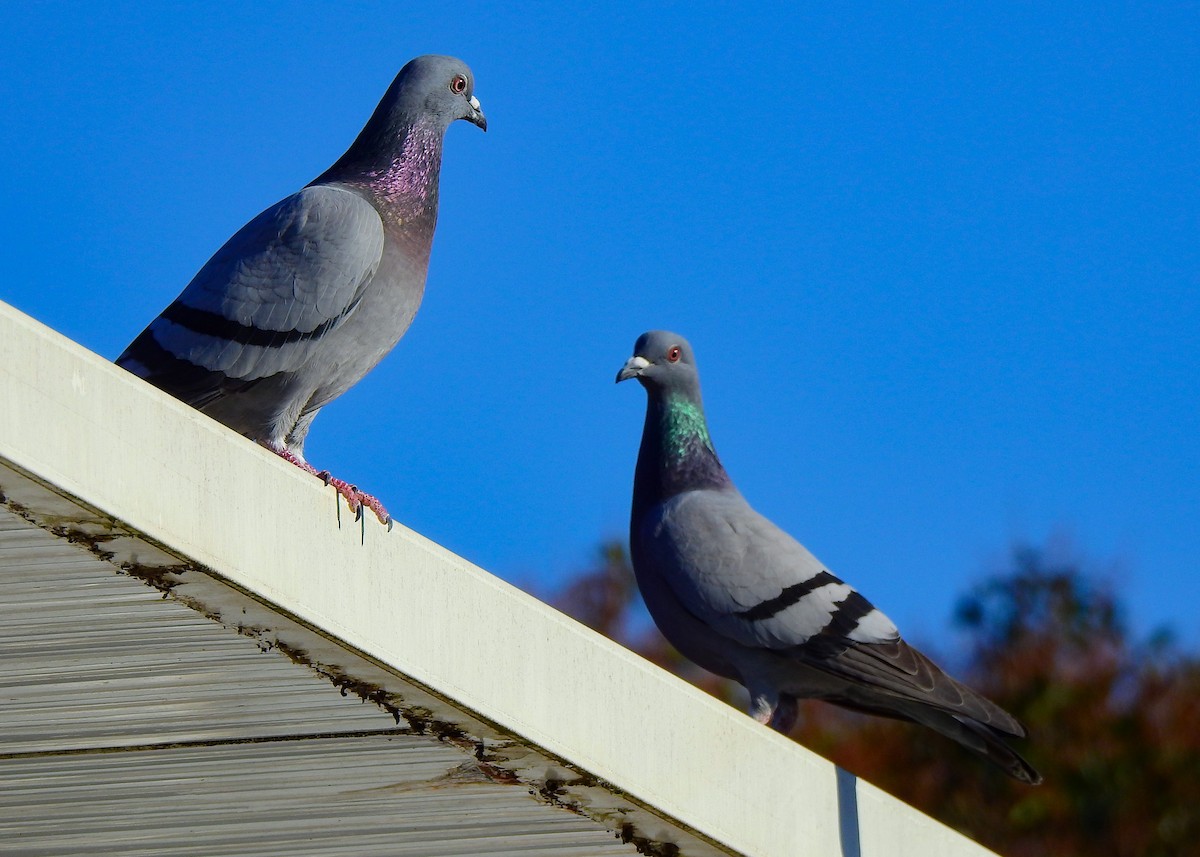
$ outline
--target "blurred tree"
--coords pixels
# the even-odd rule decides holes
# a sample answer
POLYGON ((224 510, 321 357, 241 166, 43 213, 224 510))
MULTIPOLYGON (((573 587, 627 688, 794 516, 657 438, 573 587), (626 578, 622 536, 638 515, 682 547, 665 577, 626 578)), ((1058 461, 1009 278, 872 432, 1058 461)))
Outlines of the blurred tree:
MULTIPOLYGON (((1013 550, 1011 567, 983 581, 962 598, 955 618, 967 636, 966 656, 954 673, 1023 720, 1031 734, 1018 748, 1045 777, 1043 786, 1027 788, 985 765, 950 741, 938 739, 915 725, 855 714, 824 703, 806 702, 794 739, 1004 855, 1113 855, 1117 857, 1183 857, 1200 853, 1200 658, 1179 651, 1163 633, 1142 644, 1131 642, 1114 592, 1084 576, 1077 561, 1052 558, 1042 551, 1024 545, 1013 550)), ((603 544, 600 564, 577 577, 555 600, 559 608, 739 708, 745 701, 740 687, 690 665, 669 646, 645 616, 622 542, 603 544)))

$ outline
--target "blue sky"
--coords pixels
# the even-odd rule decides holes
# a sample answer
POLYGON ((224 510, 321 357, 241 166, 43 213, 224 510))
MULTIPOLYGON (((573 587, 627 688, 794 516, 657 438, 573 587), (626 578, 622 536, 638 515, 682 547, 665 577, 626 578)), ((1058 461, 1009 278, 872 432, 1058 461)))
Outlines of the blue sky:
POLYGON ((0 298, 111 359, 180 291, 199 267, 242 223, 323 171, 350 143, 401 64, 421 52, 454 53, 472 64, 490 132, 459 123, 448 131, 439 222, 425 302, 408 336, 371 376, 317 417, 306 450, 311 461, 377 493, 399 520, 512 581, 545 590, 590 561, 600 539, 624 534, 645 395, 612 379, 643 330, 664 326, 688 336, 697 350, 714 442, 744 494, 891 615, 910 638, 947 650, 953 601, 1020 540, 1067 542, 1116 583, 1140 633, 1165 623, 1198 645, 1200 522, 1200 12, 1189 4, 842 4, 823 10, 731 5, 459 4, 202 4, 156 12, 141 4, 9 4, 0 9, 0 174, 6 262, 0 298))

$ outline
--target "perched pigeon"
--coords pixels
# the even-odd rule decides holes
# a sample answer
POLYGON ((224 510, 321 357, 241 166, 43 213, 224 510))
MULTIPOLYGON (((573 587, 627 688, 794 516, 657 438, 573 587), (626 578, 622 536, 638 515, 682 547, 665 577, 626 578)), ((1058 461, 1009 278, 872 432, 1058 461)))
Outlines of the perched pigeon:
POLYGON ((1002 740, 1002 736, 1024 736, 1025 730, 1015 718, 952 678, 902 640, 892 622, 860 594, 831 573, 798 542, 754 510, 738 492, 715 453, 703 411, 698 374, 690 345, 677 334, 654 330, 641 336, 616 381, 637 378, 648 393, 648 407, 634 481, 630 539, 634 571, 648 609, 665 636, 682 654, 708 670, 742 683, 750 693, 752 717, 786 733, 795 721, 798 698, 818 698, 859 711, 918 722, 953 739, 996 764, 1017 779, 1034 785, 1041 776, 1002 740))
MULTIPOLYGON (((444 56, 421 56, 403 66, 356 140, 341 158, 305 188, 268 208, 239 230, 211 258, 176 299, 122 353, 116 363, 315 474, 303 457, 303 444, 317 411, 356 383, 392 349, 409 326, 422 299, 438 209, 438 187, 445 131, 451 122, 463 118, 486 130, 470 69, 461 60, 444 56)), ((363 502, 385 522, 391 523, 379 501, 322 473, 360 514, 363 502)))

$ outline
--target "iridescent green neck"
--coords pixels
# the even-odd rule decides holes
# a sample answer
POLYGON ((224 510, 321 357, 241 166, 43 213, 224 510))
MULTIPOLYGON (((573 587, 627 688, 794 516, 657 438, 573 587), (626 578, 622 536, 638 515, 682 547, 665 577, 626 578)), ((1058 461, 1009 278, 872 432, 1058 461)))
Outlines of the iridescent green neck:
POLYGON ((633 514, 635 521, 640 521, 643 513, 653 506, 681 492, 702 489, 727 489, 733 486, 716 455, 699 398, 679 393, 669 393, 664 397, 650 396, 635 476, 633 514))
POLYGON ((680 394, 674 393, 667 396, 662 412, 662 428, 663 454, 669 460, 679 460, 685 458, 698 441, 711 452, 715 453, 709 433, 705 416, 699 404, 680 394))

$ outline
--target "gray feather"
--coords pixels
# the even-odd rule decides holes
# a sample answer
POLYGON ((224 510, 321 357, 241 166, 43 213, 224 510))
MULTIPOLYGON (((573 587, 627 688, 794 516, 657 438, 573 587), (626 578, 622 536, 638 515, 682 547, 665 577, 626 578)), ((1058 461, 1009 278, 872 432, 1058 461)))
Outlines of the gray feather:
POLYGON ((297 372, 327 345, 326 337, 352 312, 380 266, 384 243, 383 223, 375 209, 362 197, 343 188, 309 187, 269 208, 236 233, 200 271, 170 309, 150 326, 156 340, 176 357, 237 380, 252 380, 284 372, 297 372), (238 327, 265 335, 241 342, 229 334, 238 327), (188 309, 211 315, 209 334, 197 319, 205 317, 188 309), (311 336, 321 327, 327 334, 311 336))
MULTIPOLYGON (((735 490, 686 491, 660 503, 641 521, 649 558, 687 608, 712 628, 743 645, 782 649, 800 646, 822 631, 852 589, 825 569, 823 565, 797 541, 752 509, 735 490)), ((870 626, 870 641, 896 639, 896 627, 881 614, 870 626)))

